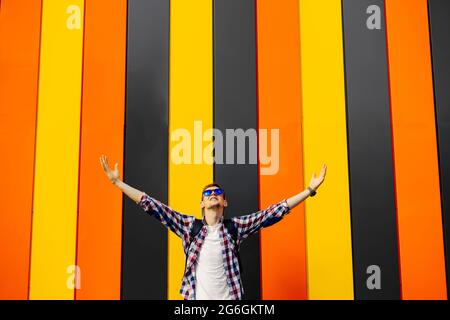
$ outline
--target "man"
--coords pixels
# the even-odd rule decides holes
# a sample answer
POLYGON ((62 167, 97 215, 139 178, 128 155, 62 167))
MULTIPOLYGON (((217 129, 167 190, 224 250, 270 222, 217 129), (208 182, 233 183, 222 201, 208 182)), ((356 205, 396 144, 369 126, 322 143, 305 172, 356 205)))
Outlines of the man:
POLYGON ((202 221, 199 232, 192 237, 192 232, 195 227, 195 217, 177 212, 163 203, 128 185, 119 179, 118 163, 116 163, 113 171, 109 168, 107 157, 102 155, 100 159, 102 167, 110 181, 144 210, 156 218, 165 226, 182 239, 183 248, 186 256, 186 264, 180 292, 185 299, 194 300, 237 300, 242 299, 244 291, 242 286, 238 255, 239 245, 250 235, 281 220, 283 216, 309 196, 314 196, 318 187, 323 183, 326 172, 326 164, 323 165, 319 177, 313 174, 308 188, 298 194, 274 204, 263 210, 247 215, 232 218, 228 221, 224 221, 224 210, 228 205, 224 190, 216 183, 209 184, 203 188, 200 204, 202 211, 202 221))

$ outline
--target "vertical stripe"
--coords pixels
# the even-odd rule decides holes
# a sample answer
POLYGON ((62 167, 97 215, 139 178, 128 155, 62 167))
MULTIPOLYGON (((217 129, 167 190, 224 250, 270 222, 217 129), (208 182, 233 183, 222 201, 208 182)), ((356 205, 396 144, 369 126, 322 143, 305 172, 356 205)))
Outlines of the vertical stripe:
MULTIPOLYGON (((239 128, 254 138, 246 138, 247 142, 245 145, 247 150, 252 147, 248 140, 253 140, 253 145, 256 149, 257 109, 256 68, 255 0, 214 0, 214 127, 220 131, 223 137, 223 148, 241 143, 231 135, 227 138, 227 129, 232 133, 239 128)), ((227 162, 227 152, 223 150, 223 163, 215 162, 214 169, 214 177, 217 182, 222 185, 227 195, 228 205, 225 211, 225 217, 231 217, 250 213, 258 211, 258 169, 256 160, 251 164, 249 157, 251 152, 245 152, 245 163, 239 164, 237 160, 236 148, 233 156, 229 153, 227 162)), ((260 299, 260 263, 259 234, 255 234, 244 242, 239 250, 243 267, 242 276, 246 299, 260 299)), ((215 149, 215 156, 222 150, 215 149)), ((214 148, 220 148, 217 143, 214 148)))
POLYGON ((34 189, 31 263, 30 286, 29 299, 73 299, 76 272, 75 263, 79 147, 82 69, 83 23, 84 0, 47 0, 43 2, 38 107, 36 141, 36 155, 34 189))
POLYGON ((450 98, 450 40, 449 36, 450 32, 450 2, 443 0, 429 0, 428 5, 430 34, 431 44, 434 90, 435 111, 438 147, 438 157, 440 182, 442 217, 444 224, 445 244, 447 275, 447 291, 450 285, 450 199, 450 98))
POLYGON ((0 167, 2 171, 2 182, 0 186, 0 246, 1 250, 0 261, 0 299, 28 299, 28 293, 30 242, 32 213, 33 179, 38 81, 41 1, 31 1, 3 0, 0 19, 0 149, 2 154, 0 158, 0 167))
POLYGON ((85 12, 84 58, 81 137, 80 148, 79 204, 77 242, 77 264, 81 270, 80 289, 76 290, 76 299, 120 299, 121 248, 122 216, 122 196, 109 182, 100 168, 99 159, 101 154, 107 154, 112 166, 118 161, 120 174, 122 171, 124 110, 126 30, 126 0, 115 1, 101 0, 87 0, 85 12))
POLYGON ((395 171, 397 212, 402 295, 402 299, 447 299, 446 289, 445 266, 439 184, 439 174, 434 111, 432 77, 428 25, 427 0, 411 1, 405 9, 405 2, 386 0, 386 20, 388 51, 394 157, 395 171), (414 21, 414 29, 411 29, 411 21, 414 21))
POLYGON ((317 175, 323 162, 329 167, 326 180, 314 199, 309 199, 305 202, 307 245, 308 295, 309 299, 353 299, 353 280, 349 188, 347 149, 344 72, 342 34, 341 0, 326 1, 306 0, 300 2, 300 23, 302 90, 304 165, 304 186, 308 187, 313 171, 317 175))
MULTIPOLYGON (((169 0, 128 0, 127 72, 125 130, 124 182, 166 203, 168 196, 168 123, 169 39, 169 0)), ((122 299, 167 299, 167 232, 155 219, 149 216, 132 201, 124 196, 122 255, 122 299)))
MULTIPOLYGON (((259 128, 268 132, 265 140, 260 133, 259 143, 260 167, 259 173, 260 183, 260 207, 263 208, 295 194, 301 191, 303 182, 303 167, 301 123, 300 67, 299 22, 299 3, 294 0, 284 1, 282 5, 269 0, 257 0, 258 104, 259 128), (271 163, 267 164, 262 154, 271 157, 271 163), (274 139, 273 133, 279 131, 279 140, 274 139)), ((304 204, 300 204, 283 221, 261 232, 262 294, 263 299, 307 299, 306 250, 304 211, 304 204)))
MULTIPOLYGON (((203 156, 203 148, 212 144, 212 137, 203 137, 204 131, 212 129, 212 0, 187 1, 183 0, 172 0, 171 5, 170 38, 170 102, 169 125, 170 132, 169 195, 169 205, 178 211, 201 218, 200 200, 203 186, 213 181, 213 169, 211 161, 212 149, 208 161, 203 156), (179 153, 183 145, 183 152, 179 153)), ((185 258, 181 241, 173 232, 169 232, 168 277, 168 299, 182 299, 179 292, 185 265, 185 258)))
POLYGON ((390 113, 384 13, 384 0, 363 0, 359 1, 343 0, 343 18, 347 115, 348 145, 350 176, 350 190, 352 225, 354 287, 356 299, 398 299, 400 295, 395 198, 390 113))

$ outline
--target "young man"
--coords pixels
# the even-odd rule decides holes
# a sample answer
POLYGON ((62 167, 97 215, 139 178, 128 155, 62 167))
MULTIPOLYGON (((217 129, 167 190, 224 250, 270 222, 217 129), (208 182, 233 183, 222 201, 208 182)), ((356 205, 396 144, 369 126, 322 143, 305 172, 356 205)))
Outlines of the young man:
POLYGON ((308 188, 296 195, 272 205, 265 209, 251 214, 224 220, 224 210, 228 205, 224 190, 216 183, 210 184, 203 188, 200 204, 202 211, 202 220, 199 227, 199 222, 192 216, 179 213, 166 205, 142 192, 126 184, 119 179, 118 163, 116 163, 113 171, 109 168, 107 157, 102 155, 100 161, 103 169, 109 180, 144 210, 153 216, 182 239, 183 248, 186 256, 186 264, 180 292, 185 299, 194 300, 238 300, 242 298, 244 292, 241 279, 238 255, 239 245, 250 235, 279 221, 295 207, 309 196, 314 196, 318 187, 323 183, 326 172, 326 164, 323 165, 318 178, 313 174, 308 188), (193 234, 194 229, 198 229, 197 233, 193 234))

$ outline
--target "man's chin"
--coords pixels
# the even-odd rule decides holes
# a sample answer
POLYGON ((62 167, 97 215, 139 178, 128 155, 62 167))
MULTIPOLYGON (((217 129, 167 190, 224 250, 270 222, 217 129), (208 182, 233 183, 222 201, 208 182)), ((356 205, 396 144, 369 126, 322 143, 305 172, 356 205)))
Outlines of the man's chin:
POLYGON ((212 205, 208 208, 211 209, 216 209, 221 208, 221 207, 220 203, 217 203, 212 205))

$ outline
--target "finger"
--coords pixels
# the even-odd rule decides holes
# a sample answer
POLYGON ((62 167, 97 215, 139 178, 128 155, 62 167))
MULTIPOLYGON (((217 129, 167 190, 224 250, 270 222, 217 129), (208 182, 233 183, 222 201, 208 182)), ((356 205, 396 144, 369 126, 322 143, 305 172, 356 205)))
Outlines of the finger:
POLYGON ((104 158, 103 157, 102 162, 103 168, 106 173, 109 171, 109 168, 106 162, 106 159, 104 158))
POLYGON ((118 163, 116 163, 115 166, 115 170, 118 171, 118 163))
POLYGON ((101 164, 104 171, 107 172, 107 170, 103 157, 101 160, 101 164))

